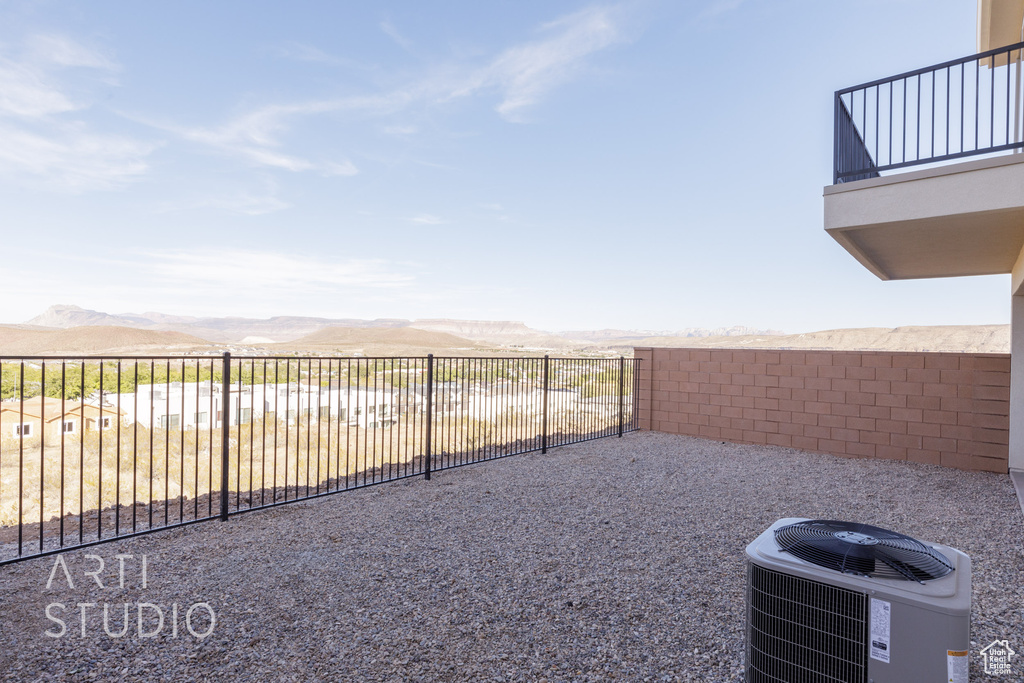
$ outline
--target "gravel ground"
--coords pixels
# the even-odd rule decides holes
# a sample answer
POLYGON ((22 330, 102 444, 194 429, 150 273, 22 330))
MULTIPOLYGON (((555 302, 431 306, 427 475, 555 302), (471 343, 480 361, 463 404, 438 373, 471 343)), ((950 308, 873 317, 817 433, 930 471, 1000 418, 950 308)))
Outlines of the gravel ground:
POLYGON ((1011 675, 983 675, 978 650, 997 638, 1024 652, 1024 522, 1008 476, 965 472, 912 463, 847 459, 771 447, 742 446, 644 431, 438 473, 431 481, 407 480, 86 549, 34 560, 0 568, 0 680, 291 681, 738 681, 743 677, 744 547, 778 518, 796 516, 865 522, 961 549, 973 559, 972 681, 1024 681, 1024 654, 1016 656, 1011 675), (126 636, 114 637, 104 631, 103 605, 110 606, 108 629, 115 635, 124 627, 124 603, 131 605, 126 636), (159 633, 155 609, 138 603, 158 604, 166 617, 159 633), (124 587, 120 586, 118 554, 124 555, 124 587), (98 562, 85 555, 102 557, 106 568, 94 578, 98 562), (142 587, 142 555, 146 557, 146 587, 142 587))

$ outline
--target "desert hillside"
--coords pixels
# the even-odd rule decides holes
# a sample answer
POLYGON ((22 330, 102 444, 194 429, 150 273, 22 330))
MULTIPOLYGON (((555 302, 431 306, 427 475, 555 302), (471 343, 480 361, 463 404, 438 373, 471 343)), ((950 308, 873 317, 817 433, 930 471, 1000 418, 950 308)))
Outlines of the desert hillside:
POLYGON ((70 306, 55 306, 26 324, 0 326, 0 355, 147 354, 230 351, 236 354, 268 355, 290 353, 349 355, 487 355, 494 353, 573 355, 631 355, 635 346, 716 348, 809 349, 1009 353, 1010 343, 1009 325, 959 325, 837 329, 794 334, 740 327, 711 329, 693 328, 658 334, 634 330, 611 329, 554 333, 531 328, 521 322, 433 319, 409 321, 394 319, 361 320, 280 316, 262 320, 239 318, 190 318, 156 313, 111 315, 70 306))
POLYGON ((23 326, 0 326, 0 355, 23 356, 46 355, 71 355, 75 354, 104 355, 178 353, 197 351, 217 350, 209 341, 179 332, 156 331, 114 326, 87 326, 62 329, 42 329, 23 326))
MULTIPOLYGON (((87 326, 113 326, 150 330, 179 332, 223 345, 238 345, 246 349, 270 347, 280 350, 290 348, 291 343, 322 345, 323 339, 305 339, 310 335, 327 328, 350 328, 372 330, 412 329, 452 335, 490 347, 509 347, 526 353, 544 351, 568 354, 583 350, 630 346, 642 339, 658 335, 689 339, 712 336, 761 335, 782 334, 775 331, 739 326, 724 328, 686 328, 664 332, 612 329, 553 332, 532 328, 519 321, 463 320, 442 318, 409 320, 389 318, 367 319, 296 316, 276 316, 264 319, 236 317, 201 317, 174 315, 156 312, 112 314, 59 303, 28 321, 27 325, 38 328, 65 329, 87 326)), ((370 337, 365 343, 402 344, 401 338, 386 337, 381 339, 370 337)))
POLYGON ((268 350, 275 352, 289 351, 300 352, 350 354, 357 353, 376 356, 405 355, 423 355, 430 353, 472 355, 481 349, 481 345, 471 340, 440 332, 432 332, 408 327, 388 328, 367 328, 334 326, 325 328, 295 340, 283 343, 262 345, 268 350))
POLYGON ((213 342, 226 343, 244 342, 245 338, 256 338, 279 342, 294 340, 332 325, 341 325, 349 327, 399 327, 409 324, 404 320, 380 319, 376 320, 344 319, 298 316, 277 316, 265 319, 256 319, 233 316, 229 317, 202 317, 172 315, 156 312, 111 314, 70 305, 58 304, 50 307, 41 314, 27 321, 27 325, 66 329, 87 326, 115 326, 151 330, 180 332, 213 342))
POLYGON ((481 321, 438 319, 419 319, 412 322, 410 326, 417 329, 450 334, 486 344, 547 349, 562 349, 586 344, 585 340, 577 340, 531 328, 521 322, 513 321, 481 321))

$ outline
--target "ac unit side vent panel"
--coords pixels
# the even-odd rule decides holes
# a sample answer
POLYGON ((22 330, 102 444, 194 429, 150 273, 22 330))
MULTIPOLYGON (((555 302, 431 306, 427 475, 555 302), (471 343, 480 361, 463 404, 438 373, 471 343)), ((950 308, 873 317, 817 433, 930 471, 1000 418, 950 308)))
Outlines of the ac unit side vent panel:
POLYGON ((749 562, 748 567, 748 636, 746 666, 746 683, 868 683, 868 607, 866 594, 770 570, 749 562))

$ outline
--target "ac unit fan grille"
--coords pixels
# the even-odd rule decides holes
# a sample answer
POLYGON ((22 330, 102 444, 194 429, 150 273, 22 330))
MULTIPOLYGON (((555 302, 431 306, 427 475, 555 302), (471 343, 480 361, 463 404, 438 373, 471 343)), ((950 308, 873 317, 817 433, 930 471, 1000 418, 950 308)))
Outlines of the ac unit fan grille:
POLYGON ((879 578, 911 580, 921 582, 942 577, 954 571, 954 567, 942 553, 908 536, 874 526, 835 520, 806 520, 775 529, 775 539, 780 549, 811 563, 841 572, 879 578))
POLYGON ((750 562, 748 572, 748 610, 746 668, 746 683, 867 683, 867 596, 862 593, 770 570, 750 562))

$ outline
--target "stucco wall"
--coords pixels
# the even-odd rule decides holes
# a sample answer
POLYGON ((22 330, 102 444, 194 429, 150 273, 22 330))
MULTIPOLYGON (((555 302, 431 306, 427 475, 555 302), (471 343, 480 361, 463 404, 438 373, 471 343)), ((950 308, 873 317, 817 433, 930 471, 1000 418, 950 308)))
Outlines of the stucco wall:
POLYGON ((910 460, 972 470, 1008 472, 1010 354, 778 351, 635 348, 635 356, 641 359, 638 401, 640 428, 740 443, 768 444, 847 456, 910 460))

